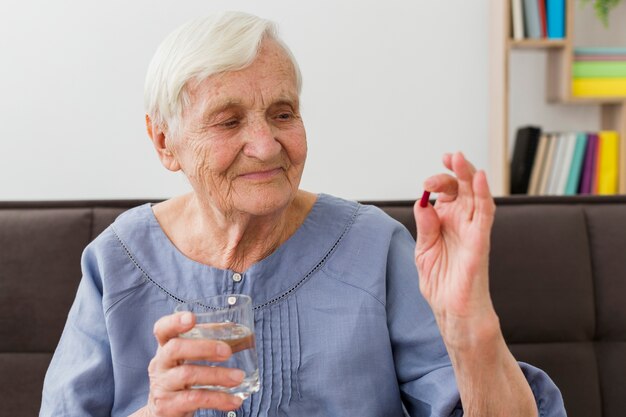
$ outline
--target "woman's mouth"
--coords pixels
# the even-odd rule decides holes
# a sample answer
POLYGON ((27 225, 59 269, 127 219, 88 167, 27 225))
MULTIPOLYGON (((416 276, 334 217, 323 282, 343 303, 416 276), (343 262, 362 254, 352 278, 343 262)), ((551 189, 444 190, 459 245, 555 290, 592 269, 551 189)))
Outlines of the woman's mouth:
POLYGON ((280 168, 269 169, 271 170, 249 172, 245 174, 241 174, 240 177, 250 180, 265 180, 270 179, 279 174, 283 169, 279 167, 280 168))

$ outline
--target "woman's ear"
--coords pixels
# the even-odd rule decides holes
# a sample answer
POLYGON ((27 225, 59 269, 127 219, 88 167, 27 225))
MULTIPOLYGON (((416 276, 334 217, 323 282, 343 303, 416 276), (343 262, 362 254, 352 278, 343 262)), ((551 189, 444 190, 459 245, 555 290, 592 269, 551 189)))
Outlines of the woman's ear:
POLYGON ((164 167, 169 170, 175 172, 181 170, 180 165, 171 150, 166 147, 167 137, 167 132, 164 131, 161 126, 153 122, 147 113, 145 117, 147 133, 151 140, 161 162, 164 167))

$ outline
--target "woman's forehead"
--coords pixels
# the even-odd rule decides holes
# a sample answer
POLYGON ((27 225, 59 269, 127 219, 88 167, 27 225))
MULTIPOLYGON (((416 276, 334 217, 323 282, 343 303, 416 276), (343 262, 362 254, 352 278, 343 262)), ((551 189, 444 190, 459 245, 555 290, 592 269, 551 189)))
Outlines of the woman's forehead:
POLYGON ((213 75, 200 82, 196 83, 188 90, 190 107, 195 107, 203 112, 212 109, 236 106, 257 106, 262 105, 267 106, 279 101, 297 104, 298 100, 298 92, 295 71, 290 61, 284 54, 273 59, 267 59, 262 52, 250 66, 238 71, 231 71, 213 75))

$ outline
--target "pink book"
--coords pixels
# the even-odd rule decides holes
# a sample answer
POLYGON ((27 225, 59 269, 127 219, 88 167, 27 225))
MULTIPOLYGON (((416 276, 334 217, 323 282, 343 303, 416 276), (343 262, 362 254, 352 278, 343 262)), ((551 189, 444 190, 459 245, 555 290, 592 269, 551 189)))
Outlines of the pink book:
POLYGON ((626 61, 626 55, 575 55, 574 58, 575 61, 626 61))
POLYGON ((596 155, 598 139, 598 135, 590 132, 587 136, 587 145, 585 153, 582 176, 581 182, 580 183, 579 194, 591 194, 593 190, 592 184, 595 183, 595 173, 596 155))
POLYGON ((592 181, 592 194, 598 194, 599 184, 600 162, 600 158, 602 150, 602 139, 600 135, 596 134, 597 139, 596 143, 595 156, 595 161, 593 174, 592 181))

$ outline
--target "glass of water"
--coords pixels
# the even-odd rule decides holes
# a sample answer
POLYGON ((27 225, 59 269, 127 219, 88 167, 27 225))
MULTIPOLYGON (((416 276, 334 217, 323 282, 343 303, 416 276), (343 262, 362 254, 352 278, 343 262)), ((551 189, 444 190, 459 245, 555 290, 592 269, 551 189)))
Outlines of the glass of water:
POLYGON ((244 381, 237 387, 226 387, 210 385, 193 386, 192 388, 203 389, 225 392, 245 399, 260 389, 258 364, 255 343, 252 301, 249 296, 238 294, 229 294, 210 297, 178 305, 175 312, 188 311, 195 315, 196 321, 195 326, 187 332, 179 335, 180 338, 218 340, 226 343, 231 347, 233 354, 227 361, 220 362, 198 361, 189 361, 195 364, 232 368, 237 368, 245 372, 244 381))

